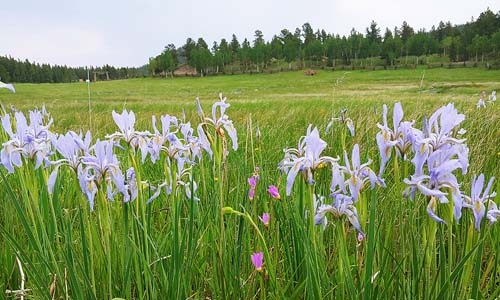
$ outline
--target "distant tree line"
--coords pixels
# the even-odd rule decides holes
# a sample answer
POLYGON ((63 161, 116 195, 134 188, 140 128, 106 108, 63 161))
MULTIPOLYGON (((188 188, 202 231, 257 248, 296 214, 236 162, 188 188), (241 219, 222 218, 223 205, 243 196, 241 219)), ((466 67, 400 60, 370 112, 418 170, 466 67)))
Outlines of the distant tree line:
POLYGON ((50 83, 73 82, 87 79, 88 73, 91 80, 94 80, 94 73, 96 73, 96 79, 100 80, 105 79, 123 79, 143 76, 147 75, 146 67, 140 68, 118 68, 108 65, 100 67, 88 67, 90 68, 80 67, 76 68, 64 66, 34 63, 27 60, 22 61, 11 57, 0 56, 0 77, 2 81, 7 82, 32 83, 50 83))
POLYGON ((201 37, 196 41, 188 37, 184 46, 177 48, 171 43, 158 55, 149 59, 148 70, 151 75, 171 75, 181 65, 189 65, 202 75, 214 73, 229 72, 236 70, 243 72, 251 71, 260 72, 267 69, 278 68, 292 68, 292 66, 334 68, 340 66, 393 66, 397 64, 424 64, 432 62, 429 57, 439 57, 438 61, 449 63, 471 61, 498 68, 500 67, 500 12, 494 13, 488 8, 477 19, 461 25, 453 25, 449 22, 441 22, 427 31, 423 29, 415 30, 405 20, 401 26, 392 29, 386 28, 383 33, 374 20, 363 34, 353 29, 348 36, 341 36, 328 33, 324 30, 314 30, 308 22, 300 28, 296 28, 294 32, 284 29, 269 41, 265 41, 262 31, 256 29, 253 42, 245 38, 241 44, 233 33, 231 41, 223 39, 219 42, 214 42, 211 48, 201 37), (407 61, 410 56, 417 60, 407 61))

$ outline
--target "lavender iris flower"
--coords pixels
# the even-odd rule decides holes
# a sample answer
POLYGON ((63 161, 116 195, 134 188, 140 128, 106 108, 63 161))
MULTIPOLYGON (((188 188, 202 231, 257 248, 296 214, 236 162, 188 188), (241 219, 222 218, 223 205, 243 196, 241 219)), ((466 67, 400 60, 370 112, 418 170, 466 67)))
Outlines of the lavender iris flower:
MULTIPOLYGON (((297 174, 302 173, 308 184, 314 184, 313 174, 315 169, 326 164, 337 165, 338 158, 335 158, 327 156, 320 156, 323 151, 326 147, 327 143, 319 137, 318 129, 316 127, 311 130, 312 126, 310 124, 307 130, 307 135, 302 137, 299 142, 298 148, 285 149, 285 158, 279 163, 279 168, 287 174, 286 194, 290 196, 294 182, 297 174)), ((332 177, 334 174, 332 171, 332 177)))
POLYGON ((334 217, 339 218, 343 215, 345 215, 349 221, 358 232, 364 235, 359 222, 358 217, 357 211, 354 205, 354 201, 352 197, 336 193, 334 193, 330 196, 334 199, 332 205, 327 205, 323 204, 318 207, 314 219, 315 225, 324 224, 327 213, 331 213, 334 217))
POLYGON ((136 119, 133 111, 128 112, 125 108, 121 114, 117 114, 113 109, 112 116, 120 131, 113 134, 107 138, 113 139, 120 138, 124 139, 127 144, 130 144, 136 136, 134 127, 136 119))
POLYGON ((479 177, 474 176, 472 183, 471 193, 470 196, 465 196, 465 202, 464 206, 468 208, 472 209, 474 215, 475 221, 475 226, 478 231, 480 230, 480 224, 483 218, 487 215, 489 215, 488 218, 491 222, 498 210, 495 202, 491 199, 496 196, 496 193, 489 194, 491 188, 495 177, 491 177, 486 187, 483 192, 484 180, 484 175, 480 173, 479 177), (486 208, 485 203, 489 204, 488 205, 488 212, 486 212, 486 208))
POLYGON ((12 84, 8 84, 0 81, 0 88, 5 88, 9 90, 14 93, 15 93, 15 89, 13 85, 12 84))
POLYGON ((459 129, 458 127, 465 119, 465 115, 459 113, 451 102, 450 104, 442 107, 435 111, 428 120, 424 120, 424 125, 423 136, 418 136, 414 146, 418 147, 423 143, 427 144, 435 151, 443 147, 447 148, 452 145, 464 144, 465 140, 456 138, 454 133, 459 129))
POLYGON ((349 187, 349 191, 354 202, 357 202, 361 190, 365 183, 369 181, 372 189, 378 184, 381 186, 385 187, 384 181, 378 177, 375 173, 369 166, 373 161, 369 160, 364 164, 360 164, 359 145, 355 144, 352 151, 351 162, 345 150, 344 155, 345 165, 339 165, 337 175, 336 177, 342 179, 340 181, 336 182, 331 187, 331 191, 336 191, 339 186, 342 193, 346 193, 345 184, 349 187), (344 183, 344 175, 350 176, 344 183))
POLYGON ((204 149, 211 156, 212 152, 210 148, 210 144, 206 142, 200 138, 194 135, 194 130, 191 126, 190 122, 181 125, 180 131, 183 135, 187 151, 186 155, 190 160, 192 164, 196 160, 200 161, 202 158, 202 153, 204 149))
POLYGON ((490 226, 491 225, 496 222, 497 222, 500 217, 500 211, 498 208, 496 203, 492 201, 489 202, 488 210, 486 214, 486 216, 490 222, 490 226))
MULTIPOLYGON (((461 167, 459 160, 455 159, 442 161, 432 160, 429 166, 429 175, 424 174, 417 176, 412 175, 410 180, 405 178, 404 182, 411 187, 414 187, 424 195, 430 196, 434 202, 434 197, 438 199, 440 203, 448 203, 448 192, 450 192, 454 203, 454 211, 455 219, 459 221, 461 214, 461 210, 463 206, 463 200, 460 192, 458 180, 452 172, 461 167)), ((436 216, 435 213, 436 204, 429 204, 431 208, 428 207, 428 214, 434 219, 439 222, 445 222, 436 216)))
POLYGON ((467 171, 468 165, 468 148, 465 143, 465 139, 459 139, 454 136, 458 133, 458 127, 465 118, 463 114, 458 113, 453 104, 449 104, 440 108, 432 114, 430 118, 424 120, 424 126, 423 131, 414 135, 413 147, 415 155, 412 161, 415 167, 415 173, 410 178, 403 181, 410 186, 405 190, 405 194, 414 197, 416 191, 420 191, 422 194, 431 197, 427 209, 429 216, 438 222, 445 222, 436 215, 436 208, 438 203, 447 203, 449 193, 453 201, 454 209, 454 215, 457 222, 461 219, 461 210, 465 205, 458 181, 454 174, 455 170, 460 169, 464 175, 467 171))
POLYGON ((135 130, 134 127, 136 120, 134 112, 130 111, 129 113, 125 108, 122 113, 123 114, 119 114, 114 111, 114 109, 112 113, 113 119, 117 125, 120 131, 107 136, 108 140, 114 141, 122 139, 129 145, 134 149, 140 149, 142 156, 142 161, 144 161, 149 151, 148 144, 150 134, 151 135, 148 131, 140 132, 135 130))
POLYGON ((334 122, 340 122, 346 126, 347 126, 352 137, 354 137, 355 133, 355 129, 353 120, 351 118, 347 117, 347 108, 346 110, 345 108, 341 110, 340 115, 339 117, 332 117, 326 128, 325 133, 329 132, 334 122))
POLYGON ((81 146, 83 142, 78 140, 79 136, 75 133, 70 131, 65 134, 53 139, 53 144, 58 153, 63 157, 54 161, 50 161, 51 165, 55 166, 54 169, 50 175, 48 181, 48 191, 52 194, 54 186, 58 173, 60 166, 65 165, 69 166, 77 175, 78 170, 81 163, 80 158, 83 153, 81 146))
POLYGON ((129 193, 125 185, 125 177, 120 169, 119 162, 113 152, 113 141, 100 141, 98 140, 92 148, 94 152, 94 155, 89 154, 82 157, 81 162, 86 167, 79 172, 80 185, 91 205, 91 209, 93 209, 93 196, 95 196, 94 188, 99 187, 102 183, 106 183, 107 191, 107 197, 110 201, 115 193, 114 187, 118 192, 122 193, 124 201, 128 201, 130 197, 129 193))
POLYGON ((412 144, 416 130, 413 127, 414 122, 402 121, 404 114, 401 103, 397 102, 394 106, 393 111, 393 128, 388 127, 387 114, 387 106, 383 104, 383 124, 377 124, 380 130, 380 132, 375 136, 381 157, 381 164, 379 173, 379 177, 384 171, 387 163, 390 159, 393 147, 397 150, 396 154, 406 160, 406 155, 412 144))
POLYGON ((51 141, 53 134, 48 130, 53 121, 45 111, 44 107, 41 111, 37 110, 29 112, 29 125, 28 121, 22 112, 14 112, 16 133, 12 128, 11 119, 9 113, 1 118, 2 127, 8 135, 10 140, 4 143, 0 154, 1 163, 10 173, 14 173, 14 166, 18 167, 22 166, 22 157, 35 161, 35 168, 40 167, 44 162, 48 165, 48 156, 52 154, 51 141))
MULTIPOLYGON (((228 154, 225 133, 229 136, 232 142, 233 151, 238 149, 238 141, 236 128, 234 127, 233 123, 225 113, 226 109, 231 105, 225 101, 228 100, 220 94, 220 101, 214 103, 212 107, 212 114, 211 118, 205 116, 201 107, 199 98, 196 99, 197 103, 198 113, 202 120, 197 129, 200 141, 202 144, 204 149, 208 151, 207 146, 210 145, 210 137, 205 130, 206 125, 214 127, 217 135, 221 137, 223 141, 223 155, 225 158, 228 154)), ((209 154, 211 154, 210 150, 209 154)))
POLYGON ((127 192, 124 196, 123 202, 127 202, 132 201, 136 199, 138 195, 138 185, 135 171, 133 167, 127 169, 126 173, 125 184, 125 189, 127 192))
POLYGON ((79 177, 78 175, 80 187, 82 191, 86 197, 89 202, 90 210, 92 211, 94 210, 95 196, 96 195, 98 190, 97 185, 95 180, 95 176, 91 174, 90 169, 83 169, 79 166, 79 177))

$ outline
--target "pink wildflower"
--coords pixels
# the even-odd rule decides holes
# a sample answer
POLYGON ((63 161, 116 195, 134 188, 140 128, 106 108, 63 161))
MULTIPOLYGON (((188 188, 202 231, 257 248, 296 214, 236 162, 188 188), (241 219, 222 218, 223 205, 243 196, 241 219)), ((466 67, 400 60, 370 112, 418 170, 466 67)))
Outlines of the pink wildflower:
POLYGON ((250 201, 251 200, 253 200, 255 194, 255 190, 257 182, 259 178, 259 176, 254 174, 252 177, 248 178, 248 182, 250 186, 249 193, 248 193, 250 201))
POLYGON ((267 227, 268 227, 270 220, 270 214, 268 213, 263 213, 263 215, 261 216, 259 216, 259 218, 263 224, 267 227))
POLYGON ((251 255, 251 259, 252 263, 257 271, 262 271, 263 259, 264 256, 263 252, 258 252, 251 255))
POLYGON ((259 169, 258 167, 255 167, 254 174, 249 178, 248 179, 248 184, 250 185, 249 194, 248 192, 249 200, 253 200, 255 193, 256 185, 259 179, 259 173, 258 175, 259 169))
POLYGON ((275 199, 281 199, 279 192, 277 187, 273 185, 270 185, 267 191, 268 191, 271 196, 275 199))

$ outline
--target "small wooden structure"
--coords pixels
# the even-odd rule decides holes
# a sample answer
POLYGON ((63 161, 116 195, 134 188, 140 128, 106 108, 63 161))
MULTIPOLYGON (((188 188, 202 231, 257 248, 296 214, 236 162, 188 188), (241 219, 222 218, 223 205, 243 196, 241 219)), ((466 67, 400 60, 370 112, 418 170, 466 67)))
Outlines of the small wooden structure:
POLYGON ((316 75, 316 74, 315 70, 311 69, 307 70, 303 73, 307 76, 312 76, 316 75))
POLYGON ((95 71, 93 72, 94 82, 98 81, 96 80, 98 79, 103 80, 105 74, 105 80, 109 80, 109 75, 108 71, 95 71))

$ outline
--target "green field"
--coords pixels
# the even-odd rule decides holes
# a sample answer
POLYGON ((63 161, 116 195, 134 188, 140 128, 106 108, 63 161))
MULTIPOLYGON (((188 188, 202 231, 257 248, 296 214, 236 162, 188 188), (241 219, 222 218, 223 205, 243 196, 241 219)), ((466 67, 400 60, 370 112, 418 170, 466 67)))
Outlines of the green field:
MULTIPOLYGON (((361 71, 345 72, 319 71, 317 76, 304 76, 302 72, 289 72, 272 74, 219 76, 201 78, 137 79, 121 81, 102 81, 90 84, 90 114, 87 83, 57 84, 16 84, 17 94, 2 91, 0 101, 7 110, 12 106, 24 112, 44 105, 54 118, 54 127, 56 132, 91 130, 94 136, 101 137, 116 130, 111 115, 112 110, 120 112, 124 109, 135 111, 140 130, 151 130, 151 115, 168 114, 178 116, 184 111, 191 120, 196 120, 195 98, 199 98, 206 110, 217 100, 220 92, 227 97, 232 109, 231 116, 240 134, 245 135, 246 122, 251 115, 253 122, 259 124, 269 147, 279 152, 284 146, 295 146, 295 141, 304 131, 308 124, 325 127, 331 118, 337 116, 342 108, 347 108, 358 129, 376 131, 376 122, 381 123, 381 110, 384 103, 389 106, 398 101, 402 101, 407 119, 418 119, 442 105, 452 102, 467 116, 466 122, 482 121, 486 114, 492 126, 477 126, 489 130, 498 124, 496 114, 491 112, 498 107, 489 107, 488 112, 476 110, 476 103, 482 91, 500 90, 500 70, 487 71, 480 69, 414 69, 379 71, 361 71), (275 141, 286 141, 286 145, 275 143, 275 141), (471 118, 475 114, 479 114, 480 118, 471 118)), ((362 136, 356 136, 353 143, 362 141, 362 136)), ((488 136, 497 133, 492 131, 488 136)))
MULTIPOLYGON (((232 151, 227 127, 223 136, 208 125, 202 127, 212 139, 213 159, 206 154, 188 170, 189 178, 178 176, 176 186, 180 189, 196 182, 199 190, 189 199, 182 193, 162 194, 150 203, 146 204, 158 185, 181 168, 173 162, 177 154, 165 146, 157 162, 142 161, 140 150, 122 139, 114 150, 123 172, 133 166, 139 182, 138 198, 125 204, 116 193, 112 201, 106 200, 105 182, 97 185, 96 208, 91 211, 73 170, 61 166, 53 194, 46 190, 54 166, 36 168, 35 157, 22 157, 23 166, 10 173, 1 166, 0 245, 0 291, 21 289, 22 276, 16 257, 20 260, 27 278, 25 283, 30 298, 91 299, 342 299, 492 299, 500 295, 499 279, 500 223, 489 226, 484 218, 479 231, 475 229, 473 209, 464 208, 460 222, 453 221, 453 202, 439 204, 436 212, 448 222, 441 224, 431 219, 426 210, 432 198, 420 194, 412 201, 401 196, 415 167, 410 160, 398 159, 394 151, 383 175, 386 187, 371 188, 367 181, 356 205, 364 238, 359 242, 355 229, 346 217, 336 218, 331 213, 327 227, 317 226, 307 215, 314 210, 312 194, 330 195, 330 173, 323 163, 314 168, 314 186, 299 172, 290 195, 286 195, 287 175, 277 169, 284 156, 284 149, 297 147, 309 124, 318 128, 319 135, 328 145, 321 154, 340 158, 339 163, 345 164, 344 149, 350 156, 354 145, 359 144, 362 163, 372 160, 370 166, 377 174, 381 163, 376 141, 384 103, 388 108, 388 123, 391 128, 394 103, 401 102, 405 121, 415 120, 414 127, 423 130, 423 119, 450 102, 466 119, 458 126, 467 130, 464 136, 469 149, 467 173, 453 172, 460 183, 460 192, 469 196, 474 175, 484 173, 486 183, 492 175, 499 179, 500 102, 489 103, 482 109, 475 108, 481 92, 500 91, 500 71, 471 68, 457 69, 436 68, 377 71, 320 71, 314 76, 305 76, 302 71, 270 74, 103 81, 90 83, 90 100, 86 83, 56 84, 15 84, 16 94, 0 89, 0 102, 6 115, 14 108, 24 113, 44 105, 54 121, 50 128, 51 133, 91 131, 94 143, 119 130, 112 118, 112 112, 133 111, 137 119, 134 130, 154 132, 151 121, 155 114, 158 128, 161 115, 177 116, 181 123, 190 122, 196 136, 199 120, 195 99, 199 98, 206 116, 211 118, 211 105, 223 94, 230 106, 226 111, 238 134, 238 151, 232 151), (357 132, 351 138, 344 123, 336 122, 327 134, 327 124, 345 108, 357 132), (254 199, 249 201, 249 180, 257 166, 260 172, 254 199), (256 270, 249 257, 256 252, 264 253, 264 270, 256 270), (282 200, 273 199, 266 190, 269 185, 277 185, 282 200), (258 218, 265 212, 271 213, 270 225, 265 227, 258 218), (222 152, 225 142, 230 150, 226 160, 222 152)), ((0 130, 5 149, 10 136, 0 130)), ((453 188, 441 187, 441 191, 449 196, 453 188)), ((14 294, 1 294, 9 299, 15 299, 14 294)), ((500 190, 496 180, 491 191, 500 190)), ((61 156, 53 150, 53 161, 61 156)))

